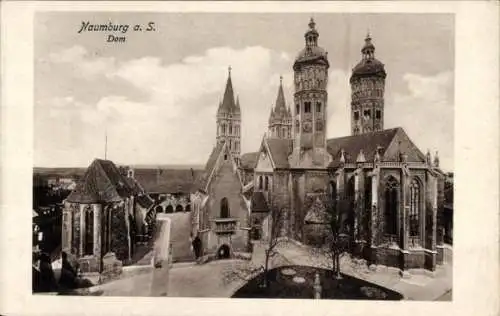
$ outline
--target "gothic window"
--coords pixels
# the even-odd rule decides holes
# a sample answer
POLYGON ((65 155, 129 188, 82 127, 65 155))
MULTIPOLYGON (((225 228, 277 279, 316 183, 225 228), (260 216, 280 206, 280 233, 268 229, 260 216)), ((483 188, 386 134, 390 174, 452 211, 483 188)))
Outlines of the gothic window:
POLYGON ((287 128, 283 128, 282 131, 282 137, 285 138, 287 136, 286 129, 287 128))
POLYGON ((385 230, 386 234, 395 235, 397 234, 397 220, 399 204, 399 184, 395 178, 391 176, 386 182, 385 187, 385 230))
POLYGON ((267 191, 268 191, 269 187, 269 180, 268 176, 265 176, 264 186, 264 190, 267 191))
POLYGON ((277 131, 277 136, 280 137, 281 137, 281 131, 279 128, 277 131))
POLYGON ((226 126, 224 123, 222 126, 222 134, 225 135, 226 131, 226 126))
POLYGON ((376 110, 376 119, 380 119, 381 117, 381 111, 380 110, 376 110))
POLYGON ((224 160, 227 161, 228 156, 226 153, 224 156, 224 160))
POLYGON ((371 115, 371 111, 369 109, 365 109, 363 112, 363 115, 364 117, 369 119, 371 115))
POLYGON ((229 135, 233 134, 232 133, 232 126, 230 123, 229 128, 229 135))
POLYGON ((259 178, 259 186, 258 184, 259 190, 261 190, 263 189, 263 181, 262 176, 259 176, 258 180, 259 178))
POLYGON ((420 195, 420 186, 418 180, 413 179, 410 185, 410 208, 409 212, 410 232, 410 236, 419 236, 419 217, 421 200, 420 195))
POLYGON ((316 112, 319 113, 321 112, 321 102, 317 102, 316 105, 316 112))
POLYGON ((229 200, 225 197, 221 199, 220 206, 220 217, 223 218, 229 218, 230 216, 230 211, 228 201, 229 200))
POLYGON ((359 133, 359 128, 357 127, 354 128, 354 133, 357 134, 359 133))
POLYGON ((359 120, 359 113, 360 112, 356 111, 354 113, 354 118, 355 120, 359 120))
POLYGON ((229 140, 229 147, 231 151, 232 149, 232 140, 229 140))
POLYGON ((239 144, 240 146, 239 141, 236 141, 235 146, 235 150, 238 151, 239 149, 239 144))
POLYGON ((304 112, 306 113, 310 113, 311 111, 311 102, 305 102, 304 105, 305 105, 305 109, 304 112))
POLYGON ((92 255, 93 253, 93 248, 94 226, 94 217, 93 210, 89 208, 85 210, 85 236, 84 251, 84 255, 92 255))
POLYGON ((295 114, 299 114, 300 110, 300 106, 298 102, 296 105, 296 107, 295 114))
POLYGON ((364 194, 365 200, 365 207, 367 210, 371 210, 372 200, 372 179, 371 177, 367 177, 365 180, 365 190, 364 194))

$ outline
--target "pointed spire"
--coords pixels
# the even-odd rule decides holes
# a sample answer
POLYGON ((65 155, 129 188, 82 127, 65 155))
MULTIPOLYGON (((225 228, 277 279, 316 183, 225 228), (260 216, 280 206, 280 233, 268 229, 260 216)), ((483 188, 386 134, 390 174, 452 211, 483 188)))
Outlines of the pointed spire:
POLYGON ((231 72, 232 69, 230 65, 228 68, 228 77, 223 98, 222 103, 219 108, 220 113, 221 112, 228 113, 232 112, 236 110, 236 106, 235 101, 233 87, 232 85, 231 72))
POLYGON ((285 114, 286 114, 286 105, 283 88, 282 81, 283 77, 281 75, 280 78, 280 85, 278 91, 278 93, 275 106, 275 110, 274 112, 281 117, 285 114))
POLYGON ((292 115, 290 106, 288 106, 287 109, 287 113, 288 117, 290 117, 291 119, 292 115))
POLYGON ((427 149, 426 158, 426 163, 429 165, 431 165, 432 159, 431 161, 431 156, 430 151, 431 150, 427 149))
POLYGON ((344 149, 341 149, 341 153, 340 160, 341 163, 345 163, 345 153, 344 149))

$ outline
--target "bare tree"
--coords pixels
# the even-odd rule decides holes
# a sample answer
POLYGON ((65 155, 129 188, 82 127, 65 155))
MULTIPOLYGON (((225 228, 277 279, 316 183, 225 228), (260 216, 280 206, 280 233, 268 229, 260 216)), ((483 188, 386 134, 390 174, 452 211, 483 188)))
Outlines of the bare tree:
POLYGON ((272 208, 270 216, 270 226, 269 233, 267 237, 265 250, 265 260, 263 268, 264 280, 263 287, 267 288, 269 284, 269 266, 270 260, 278 254, 276 248, 284 239, 279 237, 281 237, 282 228, 284 227, 284 209, 280 209, 272 208))
POLYGON ((332 274, 335 278, 340 278, 340 259, 349 250, 349 232, 346 220, 347 211, 349 204, 348 200, 342 199, 336 201, 330 198, 326 195, 321 195, 320 198, 322 210, 318 210, 319 212, 323 212, 321 227, 319 234, 322 234, 321 242, 315 245, 312 250, 314 254, 326 257, 329 262, 330 262, 332 274))
MULTIPOLYGON (((235 264, 223 273, 223 278, 226 283, 234 281, 236 279, 248 281, 253 277, 259 274, 263 274, 263 280, 262 287, 268 288, 269 284, 269 271, 271 267, 271 260, 278 255, 277 247, 284 242, 281 232, 284 225, 283 221, 284 211, 283 209, 271 209, 269 216, 268 229, 268 233, 263 238, 262 243, 264 254, 264 262, 253 262, 258 264, 257 265, 249 263, 247 264, 235 264)), ((260 257, 255 252, 263 250, 254 248, 254 253, 253 256, 260 257)))

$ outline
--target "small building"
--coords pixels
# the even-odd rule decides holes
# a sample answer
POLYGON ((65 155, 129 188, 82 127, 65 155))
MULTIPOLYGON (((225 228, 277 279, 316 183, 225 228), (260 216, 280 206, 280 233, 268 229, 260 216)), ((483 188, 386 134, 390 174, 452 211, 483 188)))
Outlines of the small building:
POLYGON ((155 168, 139 168, 134 171, 134 177, 142 186, 149 196, 155 200, 155 208, 157 213, 189 212, 191 208, 190 193, 194 182, 201 172, 200 170, 190 169, 155 168))
POLYGON ((93 272, 104 273, 130 260, 134 252, 136 242, 143 240, 151 226, 154 225, 155 217, 152 200, 133 177, 133 171, 126 175, 122 174, 117 166, 111 161, 107 160, 95 159, 89 167, 82 178, 64 202, 62 237, 62 251, 75 255, 83 272, 93 272))

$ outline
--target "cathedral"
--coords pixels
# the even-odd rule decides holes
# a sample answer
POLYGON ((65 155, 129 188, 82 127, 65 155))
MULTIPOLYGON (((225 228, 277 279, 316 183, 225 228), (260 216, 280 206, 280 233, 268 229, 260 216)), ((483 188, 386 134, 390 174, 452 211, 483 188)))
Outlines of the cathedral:
POLYGON ((319 220, 317 204, 325 194, 342 215, 342 226, 350 239, 350 251, 353 256, 367 260, 368 265, 385 265, 399 268, 402 275, 408 275, 408 269, 420 268, 432 271, 442 262, 443 250, 439 225, 442 208, 444 179, 437 154, 432 159, 428 150, 425 155, 413 142, 402 127, 384 129, 384 91, 387 74, 383 64, 375 56, 375 48, 368 34, 361 50, 361 59, 354 67, 350 78, 351 94, 350 112, 351 136, 327 138, 328 114, 328 83, 329 57, 325 49, 319 46, 319 33, 312 18, 304 35, 305 45, 293 62, 294 82, 293 102, 291 108, 287 103, 281 82, 269 117, 267 133, 256 152, 241 154, 241 129, 245 112, 233 90, 230 68, 223 98, 216 115, 217 129, 216 144, 191 196, 192 212, 192 235, 201 238, 204 252, 226 257, 246 250, 252 231, 258 230, 262 239, 269 234, 270 217, 273 212, 279 212, 280 235, 307 245, 315 245, 324 233, 317 227, 326 224, 319 220))

